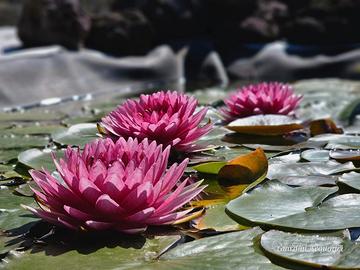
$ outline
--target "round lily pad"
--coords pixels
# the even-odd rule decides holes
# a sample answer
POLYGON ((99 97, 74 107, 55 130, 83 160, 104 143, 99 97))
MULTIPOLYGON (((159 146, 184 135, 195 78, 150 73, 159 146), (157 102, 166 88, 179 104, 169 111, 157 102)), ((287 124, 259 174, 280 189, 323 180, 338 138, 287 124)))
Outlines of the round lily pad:
POLYGON ((98 133, 97 125, 92 123, 83 123, 81 124, 77 124, 72 126, 67 129, 64 129, 61 131, 56 132, 51 135, 52 139, 57 143, 63 145, 77 146, 82 147, 87 143, 100 137, 96 134, 98 133))
POLYGON ((264 249, 274 255, 300 264, 309 265, 313 267, 337 269, 360 269, 360 242, 353 242, 345 236, 336 236, 320 234, 312 234, 308 235, 295 233, 290 233, 278 231, 269 231, 262 235, 261 240, 261 244, 264 249))

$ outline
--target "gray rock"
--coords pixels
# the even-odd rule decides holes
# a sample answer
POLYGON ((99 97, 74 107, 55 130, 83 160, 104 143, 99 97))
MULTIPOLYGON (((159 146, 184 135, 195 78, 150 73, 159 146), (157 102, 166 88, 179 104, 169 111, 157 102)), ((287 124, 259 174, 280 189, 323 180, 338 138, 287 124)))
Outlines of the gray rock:
POLYGON ((81 45, 90 27, 90 19, 83 11, 78 0, 25 0, 21 16, 18 25, 18 34, 25 47, 33 47, 51 45, 55 44, 64 46, 69 49, 78 49, 81 45))

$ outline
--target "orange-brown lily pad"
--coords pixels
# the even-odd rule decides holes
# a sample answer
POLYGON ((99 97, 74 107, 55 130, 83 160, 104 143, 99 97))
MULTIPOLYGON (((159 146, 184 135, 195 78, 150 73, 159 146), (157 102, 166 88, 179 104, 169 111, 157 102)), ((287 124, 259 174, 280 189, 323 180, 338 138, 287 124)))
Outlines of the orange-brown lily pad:
POLYGON ((268 167, 268 160, 263 150, 260 148, 247 154, 239 156, 227 162, 219 163, 221 162, 211 162, 198 165, 193 167, 196 170, 202 173, 207 173, 207 175, 217 175, 216 179, 205 180, 205 182, 208 186, 202 196, 201 200, 192 202, 192 206, 207 206, 226 202, 240 195, 258 184, 266 178, 268 167))
POLYGON ((321 119, 315 120, 310 123, 310 132, 311 136, 314 136, 322 134, 341 134, 343 133, 343 129, 339 128, 332 119, 328 118, 326 119, 321 119))
POLYGON ((228 124, 226 128, 237 133, 258 135, 269 136, 274 136, 286 134, 293 131, 303 129, 303 125, 297 120, 291 117, 282 115, 259 115, 242 118, 236 120, 228 124))
POLYGON ((268 161, 266 156, 264 152, 260 147, 248 154, 240 156, 228 162, 228 164, 221 168, 218 174, 218 179, 219 183, 222 187, 228 191, 229 195, 233 198, 239 195, 246 189, 248 189, 256 185, 265 179, 267 173, 268 167, 268 161))

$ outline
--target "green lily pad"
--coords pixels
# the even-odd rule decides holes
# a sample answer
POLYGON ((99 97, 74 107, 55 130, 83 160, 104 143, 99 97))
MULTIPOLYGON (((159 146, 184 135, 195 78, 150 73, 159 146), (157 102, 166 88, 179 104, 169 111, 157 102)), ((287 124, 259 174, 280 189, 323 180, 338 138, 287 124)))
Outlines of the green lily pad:
POLYGON ((9 171, 13 170, 13 166, 12 165, 8 165, 0 164, 0 175, 2 175, 9 171))
POLYGON ((60 239, 47 242, 45 246, 34 246, 31 250, 14 257, 6 258, 6 263, 2 264, 10 269, 45 269, 80 269, 128 269, 137 264, 144 264, 153 259, 164 249, 178 240, 180 236, 158 236, 150 239, 140 236, 123 235, 118 233, 104 236, 79 236, 73 233, 69 232, 60 239), (71 237, 75 238, 69 240, 71 237))
POLYGON ((330 159, 328 150, 314 149, 308 149, 310 150, 306 150, 301 153, 301 158, 311 162, 325 162, 329 160, 330 159))
POLYGON ((282 163, 298 163, 296 162, 300 161, 301 157, 299 153, 285 152, 287 154, 281 154, 281 153, 275 156, 274 156, 269 159, 269 164, 282 163))
MULTIPOLYGON (((292 150, 296 149, 292 146, 286 145, 276 145, 258 144, 243 144, 243 146, 247 148, 252 149, 262 148, 264 151, 269 152, 283 152, 292 150)), ((274 153, 273 155, 275 155, 274 153)))
POLYGON ((359 149, 360 147, 360 136, 356 136, 344 134, 322 134, 309 139, 309 142, 316 142, 321 143, 319 142, 326 144, 325 148, 328 149, 359 149))
POLYGON ((222 146, 233 146, 237 144, 235 144, 226 142, 222 140, 225 134, 229 133, 229 131, 222 127, 214 127, 208 134, 200 138, 196 143, 200 145, 209 146, 215 146, 213 147, 222 146))
POLYGON ((337 188, 312 187, 307 187, 291 188, 277 181, 270 181, 261 187, 248 194, 244 194, 236 199, 233 200, 226 206, 232 218, 240 222, 246 220, 255 223, 290 229, 296 229, 316 231, 329 230, 338 230, 350 228, 360 227, 360 194, 349 194, 339 195, 324 202, 322 202, 327 196, 337 191, 337 188))
POLYGON ((180 245, 161 256, 160 260, 143 266, 139 265, 126 269, 154 269, 163 270, 174 269, 181 270, 194 269, 198 270, 217 269, 222 270, 245 269, 261 270, 264 269, 270 270, 274 269, 284 269, 282 267, 272 264, 270 260, 264 256, 256 239, 264 232, 259 228, 253 228, 248 230, 224 234, 205 238, 180 245))
POLYGON ((360 191, 360 173, 354 172, 349 172, 351 173, 346 173, 339 177, 338 182, 339 182, 359 191, 360 191))
POLYGON ((10 136, 4 136, 0 137, 0 149, 4 150, 7 149, 19 149, 35 147, 42 147, 48 144, 49 139, 45 137, 31 136, 14 136, 8 135, 10 136))
POLYGON ((58 130, 63 129, 63 126, 59 125, 39 125, 31 124, 33 125, 25 126, 17 126, 3 130, 0 131, 0 135, 49 135, 54 132, 58 130))
POLYGON ((228 161, 233 159, 241 155, 243 155, 247 154, 251 152, 252 151, 248 149, 243 147, 222 147, 222 148, 215 150, 214 155, 218 157, 228 161))
POLYGON ((192 226, 200 230, 214 230, 220 232, 229 231, 242 230, 248 227, 242 226, 230 218, 225 212, 225 206, 224 202, 219 204, 211 205, 207 207, 205 214, 192 222, 192 226))
POLYGON ((360 269, 360 242, 353 242, 346 237, 321 235, 308 235, 293 233, 289 233, 278 231, 270 231, 263 234, 261 238, 261 244, 264 249, 274 255, 298 263, 315 267, 323 268, 328 267, 332 269, 360 269))
POLYGON ((327 162, 316 162, 296 163, 292 163, 288 164, 284 163, 280 163, 270 164, 267 177, 270 179, 275 179, 280 178, 286 176, 298 176, 325 175, 329 175, 336 174, 348 170, 355 169, 354 165, 350 162, 342 164, 335 161, 329 161, 327 162))
POLYGON ((99 122, 104 115, 102 114, 100 115, 89 115, 79 116, 75 116, 68 118, 65 119, 61 122, 69 126, 77 124, 86 123, 95 123, 99 122))
POLYGON ((346 105, 351 101, 358 97, 358 90, 359 86, 357 82, 353 81, 334 79, 312 79, 308 80, 303 80, 295 83, 293 86, 297 92, 304 95, 300 109, 296 112, 301 118, 308 119, 314 117, 315 114, 317 118, 323 118, 331 116, 336 118, 346 105))
POLYGON ((218 173, 222 167, 224 167, 227 163, 227 161, 222 161, 218 162, 212 162, 204 163, 194 166, 193 165, 193 169, 201 173, 212 174, 218 174, 218 173))
POLYGON ((338 178, 337 176, 329 175, 316 175, 304 176, 291 175, 287 176, 280 176, 275 179, 285 184, 292 186, 335 186, 338 178))
POLYGON ((56 142, 62 145, 66 145, 83 147, 85 144, 97 138, 99 138, 99 136, 97 136, 98 131, 97 129, 97 125, 92 123, 84 123, 80 124, 74 125, 67 129, 63 129, 62 131, 56 132, 51 135, 52 139, 56 142))
POLYGON ((56 111, 42 110, 28 110, 24 111, 18 112, 0 113, 0 122, 21 122, 40 121, 52 121, 64 119, 65 115, 61 113, 56 111))
MULTIPOLYGON (((317 206, 326 198, 337 191, 337 187, 330 188, 324 187, 304 187, 292 188, 278 181, 274 180, 268 182, 248 193, 244 194, 228 203, 226 207, 230 216, 241 224, 245 221, 258 224, 266 224, 272 226, 294 229, 315 230, 332 230, 348 228, 355 224, 360 225, 359 213, 354 215, 354 211, 350 211, 343 209, 344 213, 340 214, 332 212, 333 216, 329 219, 327 219, 326 205, 331 204, 331 199, 327 202, 323 203, 318 209, 317 206), (313 214, 309 218, 310 212, 313 214), (324 204, 326 208, 322 208, 324 204)), ((357 211, 360 210, 355 207, 357 211)), ((356 204, 360 204, 360 201, 356 204)))
POLYGON ((0 203, 1 207, 0 212, 0 230, 8 230, 23 226, 28 223, 34 221, 39 220, 30 213, 24 209, 19 205, 24 204, 30 205, 33 201, 33 198, 25 197, 21 196, 17 196, 12 193, 12 189, 0 189, 0 203))
POLYGON ((16 160, 16 159, 18 155, 21 150, 17 149, 4 149, 4 150, 0 148, 0 163, 7 164, 12 161, 16 160))
POLYGON ((208 89, 204 89, 198 90, 193 92, 192 95, 196 97, 199 103, 200 104, 204 105, 208 105, 215 102, 222 100, 229 94, 223 89, 215 88, 210 88, 208 89))
POLYGON ((360 159, 360 150, 358 149, 356 150, 331 150, 329 154, 331 158, 342 161, 350 161, 348 160, 355 161, 359 161, 360 159))
POLYGON ((55 170, 55 166, 52 159, 51 153, 54 152, 56 156, 58 159, 63 157, 64 155, 64 151, 59 151, 48 149, 38 150, 40 149, 29 149, 19 154, 18 159, 19 162, 29 168, 40 170, 44 168, 50 171, 54 171, 55 170))

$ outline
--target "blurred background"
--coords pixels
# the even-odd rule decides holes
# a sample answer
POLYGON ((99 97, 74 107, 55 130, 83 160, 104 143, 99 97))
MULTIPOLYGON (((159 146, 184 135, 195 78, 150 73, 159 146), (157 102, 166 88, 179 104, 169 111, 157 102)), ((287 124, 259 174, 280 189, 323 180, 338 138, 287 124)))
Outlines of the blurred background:
POLYGON ((40 102, 45 98, 44 104, 54 102, 54 98, 85 98, 90 94, 116 91, 126 94, 160 88, 194 89, 208 87, 225 87, 235 81, 245 82, 265 80, 290 82, 312 78, 331 78, 360 79, 360 34, 356 28, 360 23, 360 1, 354 0, 163 0, 0 0, 0 107, 7 108, 40 102))

